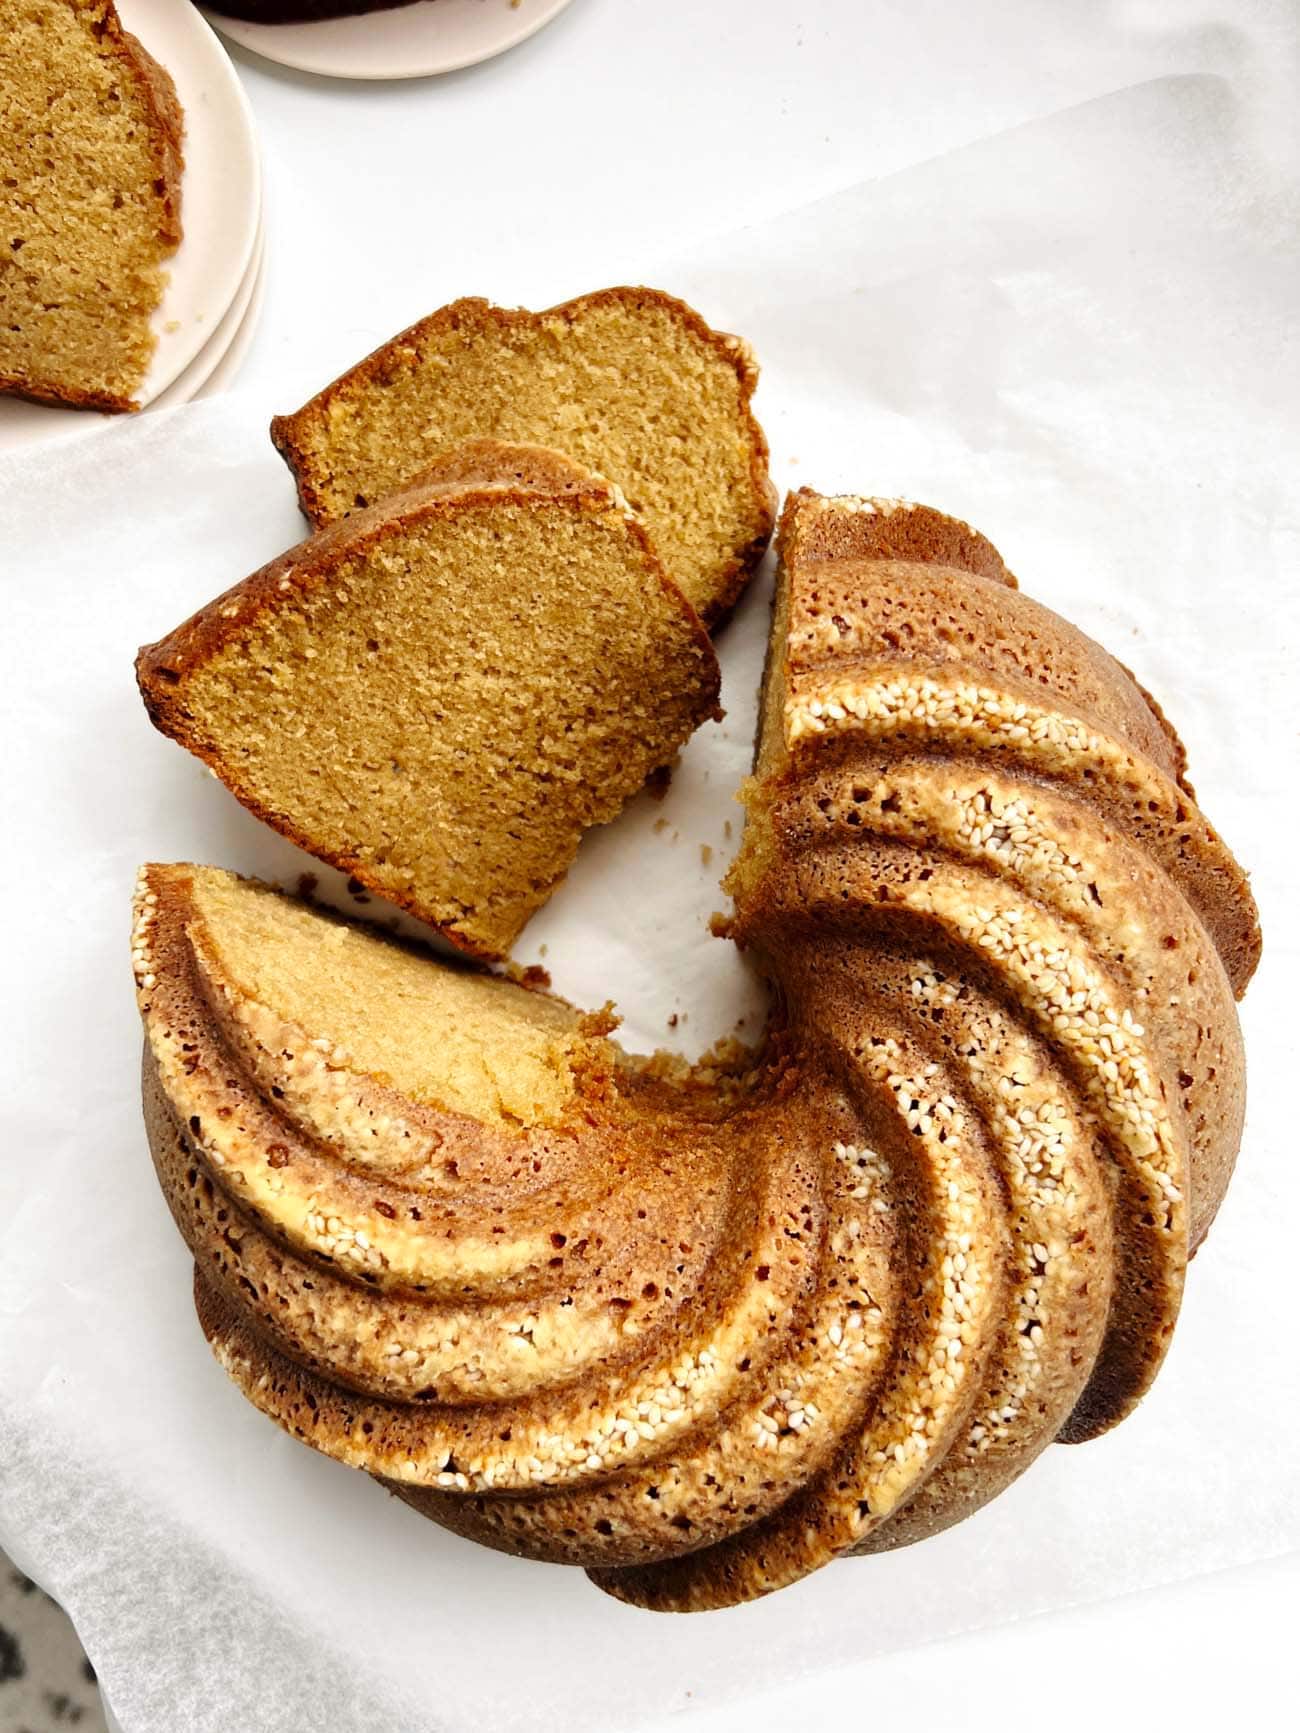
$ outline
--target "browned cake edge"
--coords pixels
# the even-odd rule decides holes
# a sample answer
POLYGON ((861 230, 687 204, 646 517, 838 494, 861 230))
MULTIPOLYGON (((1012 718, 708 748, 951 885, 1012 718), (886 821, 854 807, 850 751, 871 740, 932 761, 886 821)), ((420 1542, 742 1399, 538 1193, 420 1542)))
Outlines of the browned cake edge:
POLYGON ((324 417, 335 397, 356 383, 367 383, 382 375, 392 355, 404 345, 451 327, 470 311, 506 330, 560 317, 570 324, 590 308, 619 303, 653 304, 671 311, 684 325, 734 367, 740 386, 740 401, 750 445, 750 472, 756 509, 763 528, 736 557, 731 570, 722 577, 718 598, 708 612, 706 624, 714 628, 729 616, 761 560, 775 524, 778 496, 768 474, 769 450, 767 439, 752 412, 752 397, 758 381, 758 367, 747 345, 734 335, 717 331, 686 301, 651 287, 622 285, 590 292, 542 311, 500 307, 481 297, 460 297, 403 330, 324 387, 295 412, 273 417, 270 426, 271 439, 294 476, 302 512, 314 526, 328 520, 310 473, 310 457, 299 439, 303 429, 324 417))
POLYGON ((866 513, 853 508, 858 496, 824 495, 805 485, 788 493, 777 529, 777 546, 783 560, 807 562, 852 558, 947 566, 1018 590, 1018 582, 989 538, 963 520, 911 501, 869 501, 875 509, 866 513))
MULTIPOLYGON (((113 53, 136 79, 152 117, 152 140, 158 173, 155 182, 161 204, 159 239, 168 254, 175 251, 183 236, 181 216, 184 116, 172 77, 135 36, 123 28, 112 0, 105 0, 102 38, 112 41, 113 53)), ((139 411, 140 405, 135 399, 82 389, 68 384, 37 379, 29 375, 0 375, 0 394, 18 395, 47 404, 119 413, 139 411)))

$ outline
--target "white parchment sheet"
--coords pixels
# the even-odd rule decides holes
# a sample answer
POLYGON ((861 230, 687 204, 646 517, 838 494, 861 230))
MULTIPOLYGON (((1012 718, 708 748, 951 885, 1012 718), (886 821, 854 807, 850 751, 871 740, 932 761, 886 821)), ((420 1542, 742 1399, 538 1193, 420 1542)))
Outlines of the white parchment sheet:
MULTIPOLYGON (((1162 700, 1184 733, 1204 807, 1253 872, 1266 926, 1266 961, 1245 1005, 1252 1099, 1241 1169, 1220 1221, 1192 1271, 1183 1324, 1154 1394, 1118 1433, 1080 1449, 1054 1449, 997 1504, 942 1538, 894 1556, 840 1564, 760 1605, 682 1620, 635 1612, 601 1597, 578 1572, 511 1561, 440 1533, 366 1481, 289 1440, 247 1405, 208 1355, 190 1309, 188 1261, 156 1189, 140 1122, 127 934, 129 888, 142 859, 193 858, 292 879, 313 864, 255 824, 193 760, 151 731, 131 682, 133 650, 301 534, 290 483, 264 432, 275 403, 236 399, 162 415, 0 466, 7 858, 0 1238, 0 1537, 68 1607, 129 1733, 609 1728, 972 1626, 1273 1554, 1300 1546, 1294 1451, 1300 1416, 1293 1335, 1297 918, 1294 902, 1298 696, 1295 166, 1261 144, 1232 85, 1198 77, 1128 90, 739 234, 652 276, 752 340, 765 367, 760 402, 779 483, 909 495, 967 517, 991 535, 1027 589, 1102 638, 1162 700)), ((619 1001, 632 1044, 700 1046, 761 1013, 744 970, 705 927, 740 816, 729 795, 747 763, 767 604, 760 584, 723 642, 728 720, 696 737, 662 806, 647 799, 585 844, 575 872, 519 948, 579 1002, 619 1001)))

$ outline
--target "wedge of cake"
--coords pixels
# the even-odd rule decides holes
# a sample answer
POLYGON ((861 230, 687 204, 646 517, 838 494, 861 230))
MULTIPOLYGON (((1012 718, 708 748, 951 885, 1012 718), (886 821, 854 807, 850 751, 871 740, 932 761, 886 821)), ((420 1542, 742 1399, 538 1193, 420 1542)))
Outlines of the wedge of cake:
POLYGON ((309 851, 431 924, 462 949, 486 958, 500 957, 566 872, 585 828, 612 819, 653 770, 668 763, 700 722, 718 713, 719 666, 699 618, 657 560, 644 531, 615 487, 553 452, 481 442, 441 460, 415 485, 319 533, 227 592, 137 659, 139 685, 155 725, 207 762, 245 806, 309 851))
POLYGON ((0 390, 54 403, 110 411, 134 410, 156 341, 149 325, 166 285, 162 266, 181 240, 182 114, 170 76, 122 26, 111 0, 27 0, 4 7, 0 37, 0 365, 0 390))
POLYGON ((772 530, 775 498, 767 473, 767 444, 750 408, 758 368, 742 340, 713 330, 686 304, 657 290, 623 287, 588 294, 541 314, 498 308, 481 299, 462 299, 442 308, 385 344, 291 415, 274 418, 271 435, 295 476, 304 513, 318 526, 365 507, 406 483, 444 449, 475 437, 531 442, 558 449, 617 484, 643 520, 660 559, 708 626, 729 613, 761 556, 772 530))

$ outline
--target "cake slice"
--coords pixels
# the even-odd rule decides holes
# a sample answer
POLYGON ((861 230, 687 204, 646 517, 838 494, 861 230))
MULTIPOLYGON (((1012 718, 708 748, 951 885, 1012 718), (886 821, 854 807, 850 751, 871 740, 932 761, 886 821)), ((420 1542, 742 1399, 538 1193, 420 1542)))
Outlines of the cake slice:
POLYGON ((271 436, 295 475, 304 513, 317 526, 364 507, 411 480, 440 451, 476 436, 531 442, 558 449, 617 484, 644 522, 660 558, 708 626, 727 615, 753 572, 772 531, 775 498, 767 474, 767 444, 749 408, 758 370, 740 339, 714 331, 686 304, 657 290, 623 287, 588 294, 543 313, 501 309, 481 299, 457 300, 407 329, 324 389, 294 414, 274 418, 271 436))
POLYGON ((171 78, 122 26, 111 0, 28 0, 5 8, 0 38, 0 130, 5 168, 0 188, 0 390, 52 403, 110 411, 135 410, 156 341, 149 325, 166 285, 162 265, 181 240, 182 113, 171 78))
POLYGON ((665 572, 617 489, 556 453, 486 442, 446 456, 416 484, 314 536, 219 598, 137 658, 139 686, 155 725, 207 762, 246 807, 304 848, 437 928, 457 946, 485 958, 499 958, 565 874, 585 828, 612 819, 653 770, 668 763, 700 722, 718 714, 719 667, 699 618, 665 572))

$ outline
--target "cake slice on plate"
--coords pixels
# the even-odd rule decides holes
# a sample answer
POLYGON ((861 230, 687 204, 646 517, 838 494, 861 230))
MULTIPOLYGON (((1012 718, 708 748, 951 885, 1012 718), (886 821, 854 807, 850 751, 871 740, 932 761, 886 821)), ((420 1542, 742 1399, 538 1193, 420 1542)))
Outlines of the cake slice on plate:
POLYGON ((52 403, 109 411, 135 410, 156 342, 149 324, 166 286, 163 265, 181 241, 182 112, 170 76, 122 26, 111 0, 28 0, 5 8, 0 40, 0 329, 0 390, 52 403))

